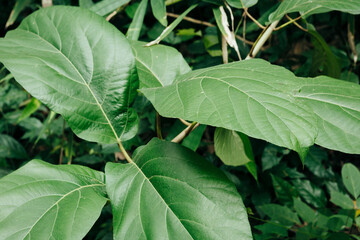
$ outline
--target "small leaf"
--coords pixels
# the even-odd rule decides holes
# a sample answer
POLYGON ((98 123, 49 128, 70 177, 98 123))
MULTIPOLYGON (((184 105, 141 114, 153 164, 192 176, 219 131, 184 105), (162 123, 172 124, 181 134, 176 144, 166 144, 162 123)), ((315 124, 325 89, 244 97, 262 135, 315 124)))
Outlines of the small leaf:
POLYGON ((131 1, 129 0, 104 0, 100 1, 88 8, 92 11, 101 16, 104 16, 114 11, 120 7, 131 1))
POLYGON ((221 128, 216 128, 214 138, 214 145, 216 154, 226 165, 235 166, 240 166, 245 164, 251 161, 254 161, 252 154, 251 145, 246 147, 239 134, 235 131, 221 128), (250 146, 249 154, 246 152, 246 148, 249 149, 250 146))
POLYGON ((135 59, 132 53, 130 45, 127 40, 116 28, 101 17, 85 9, 75 7, 55 6, 37 11, 26 18, 16 30, 8 32, 5 38, 0 40, 0 60, 13 74, 16 80, 32 95, 47 105, 55 112, 60 113, 79 137, 89 141, 95 141, 103 143, 112 143, 132 138, 136 134, 138 119, 135 110, 129 107, 136 95, 137 83, 137 76, 135 66, 135 59))
POLYGON ((82 166, 70 165, 65 165, 55 166, 39 160, 34 160, 18 170, 0 179, 0 239, 82 239, 90 229, 100 215, 101 211, 107 200, 105 196, 105 190, 104 177, 103 173, 82 166))
POLYGON ((272 182, 276 197, 281 203, 288 204, 288 205, 293 203, 293 198, 298 196, 298 193, 295 187, 285 180, 275 176, 271 174, 271 176, 272 182))
POLYGON ((248 8, 253 6, 257 4, 258 0, 226 0, 226 1, 229 5, 233 7, 242 9, 243 8, 248 8))
POLYGON ((154 16, 162 25, 166 27, 168 23, 167 22, 166 9, 165 0, 150 0, 152 11, 154 16))
POLYGON ((13 9, 11 12, 9 17, 5 25, 5 28, 7 28, 14 23, 21 12, 32 3, 32 0, 17 0, 13 9))
MULTIPOLYGON (((176 27, 190 11, 191 11, 199 4, 195 4, 191 6, 186 10, 178 17, 167 27, 165 28, 158 38, 146 44, 148 47, 158 44, 173 31, 176 27)), ((155 1, 159 1, 157 0, 151 0, 151 2, 155 1)), ((161 1, 163 0, 159 0, 161 1)))
POLYGON ((262 170, 264 171, 270 169, 279 164, 284 155, 286 155, 290 153, 290 151, 286 149, 270 144, 268 144, 265 148, 263 152, 261 160, 262 164, 262 170))
POLYGON ((191 71, 189 66, 181 54, 174 48, 168 46, 162 45, 156 45, 149 47, 145 47, 146 42, 134 41, 130 41, 132 49, 134 53, 136 61, 136 67, 138 72, 140 83, 140 88, 151 88, 155 87, 166 86, 172 84, 176 77, 187 72, 191 71))
POLYGON ((40 107, 41 103, 36 98, 32 98, 31 100, 26 106, 22 112, 22 113, 17 122, 19 122, 29 117, 40 107))
POLYGON ((22 145, 16 140, 12 137, 8 135, 0 134, 0 158, 9 158, 20 159, 24 160, 28 157, 26 152, 22 145))
POLYGON ((148 0, 142 0, 138 7, 137 8, 135 14, 131 23, 127 31, 126 36, 129 40, 138 40, 141 30, 146 12, 147 8, 148 0))
POLYGON ((302 180, 298 179, 292 181, 293 184, 296 188, 299 194, 308 204, 312 205, 317 208, 320 208, 325 206, 327 201, 324 191, 320 188, 313 184, 308 180, 302 180))
POLYGON ((300 224, 300 221, 296 213, 292 212, 289 208, 276 204, 264 204, 266 205, 258 206, 259 210, 263 212, 273 220, 278 222, 287 226, 290 226, 294 224, 300 224))
POLYGON ((220 170, 214 167, 204 159, 192 151, 177 144, 162 141, 154 138, 151 142, 136 151, 133 164, 122 164, 108 163, 105 169, 107 189, 112 204, 114 219, 114 239, 145 239, 150 236, 154 239, 248 239, 252 239, 246 211, 239 194, 234 186, 220 170))
POLYGON ((300 12, 303 17, 306 17, 312 14, 329 12, 330 11, 340 11, 352 14, 360 14, 360 0, 325 0, 327 1, 319 0, 313 0, 309 1, 299 0, 284 0, 280 5, 276 11, 270 15, 269 20, 272 22, 279 20, 286 14, 293 12, 300 12))
POLYGON ((354 209, 354 205, 353 201, 349 196, 344 194, 340 192, 332 191, 331 194, 330 201, 334 204, 344 209, 354 209))
POLYGON ((303 220, 304 222, 311 223, 315 221, 316 217, 316 212, 306 204, 300 200, 296 198, 293 199, 294 203, 294 209, 303 220))
POLYGON ((350 163, 346 163, 343 167, 342 170, 341 175, 342 173, 342 179, 344 184, 346 188, 349 192, 354 198, 355 199, 357 199, 360 194, 360 171, 354 165, 350 163))

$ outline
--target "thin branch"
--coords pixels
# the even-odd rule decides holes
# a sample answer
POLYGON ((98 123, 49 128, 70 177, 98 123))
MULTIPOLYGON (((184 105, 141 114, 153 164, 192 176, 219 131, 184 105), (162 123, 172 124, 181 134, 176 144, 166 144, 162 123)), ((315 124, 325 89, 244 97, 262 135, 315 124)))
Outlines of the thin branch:
MULTIPOLYGON (((308 32, 308 30, 304 28, 299 24, 295 21, 294 22, 293 21, 294 25, 298 26, 297 27, 305 32, 308 32)), ((286 16, 290 21, 295 20, 293 19, 287 15, 286 16)))
MULTIPOLYGON (((189 17, 185 16, 183 19, 190 22, 198 24, 203 25, 210 27, 215 27, 215 25, 211 23, 205 21, 199 20, 189 17)), ((177 18, 181 15, 178 14, 166 12, 167 16, 175 18, 177 18)))
POLYGON ((221 38, 222 52, 223 63, 226 64, 228 63, 228 55, 227 42, 224 36, 222 34, 221 38))
POLYGON ((292 23, 294 23, 302 17, 303 16, 300 16, 294 19, 288 18, 290 19, 291 19, 291 20, 283 24, 279 27, 275 28, 274 31, 277 31, 286 26, 292 23))
POLYGON ((116 10, 111 13, 106 17, 106 21, 109 21, 119 12, 116 10))
POLYGON ((263 33, 264 34, 261 34, 253 47, 252 51, 250 51, 250 52, 246 58, 247 59, 254 58, 265 43, 271 35, 274 30, 276 26, 279 22, 279 20, 278 20, 269 25, 263 33))
POLYGON ((65 124, 65 120, 63 120, 62 136, 61 143, 60 153, 59 160, 59 165, 61 165, 63 161, 63 151, 64 149, 63 150, 64 140, 65 136, 64 138, 65 124))
MULTIPOLYGON (((196 19, 189 17, 185 17, 182 19, 193 23, 210 27, 215 27, 215 25, 209 22, 204 21, 196 19)), ((253 45, 255 43, 244 38, 238 35, 235 36, 235 37, 240 40, 249 45, 253 45)), ((167 16, 175 18, 179 17, 180 15, 173 13, 167 13, 167 16)))
POLYGON ((191 125, 186 128, 180 133, 172 140, 171 141, 171 142, 178 143, 179 143, 187 136, 196 128, 200 125, 199 123, 195 122, 194 121, 191 125))
POLYGON ((267 28, 260 23, 248 12, 248 8, 244 8, 244 11, 247 16, 260 28, 262 29, 266 29, 267 28))

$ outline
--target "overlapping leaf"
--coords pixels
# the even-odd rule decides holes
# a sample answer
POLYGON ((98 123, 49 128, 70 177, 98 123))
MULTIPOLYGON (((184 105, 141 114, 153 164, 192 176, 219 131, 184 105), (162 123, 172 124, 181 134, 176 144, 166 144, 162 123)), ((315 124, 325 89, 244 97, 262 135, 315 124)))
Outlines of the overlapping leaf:
POLYGON ((22 168, 6 176, 0 180, 0 239, 59 239, 70 240, 82 239, 90 229, 100 215, 101 211, 107 200, 105 193, 104 174, 100 172, 85 167, 73 165, 69 166, 54 166, 39 160, 33 160, 22 168))
POLYGON ((136 66, 138 71, 140 83, 140 88, 150 88, 155 87, 166 86, 172 84, 176 77, 182 74, 184 74, 190 71, 190 68, 180 53, 174 48, 163 45, 156 45, 149 47, 145 47, 146 42, 135 41, 131 41, 131 46, 133 50, 136 60, 136 66))
POLYGON ((108 163, 105 170, 107 190, 112 203, 114 219, 114 239, 245 239, 252 239, 246 211, 237 190, 221 171, 216 168, 192 151, 176 144, 153 139, 149 144, 137 151, 134 160, 136 164, 120 164, 108 163))
POLYGON ((135 60, 129 44, 124 36, 114 27, 99 16, 87 10, 74 7, 57 6, 40 10, 27 17, 16 30, 8 32, 5 38, 0 40, 0 60, 12 73, 17 81, 32 95, 47 105, 56 112, 62 114, 69 125, 78 136, 86 140, 107 143, 115 142, 119 139, 129 139, 135 135, 137 128, 137 114, 129 106, 136 94, 137 82, 137 76, 135 68, 135 60))
POLYGON ((303 16, 308 16, 312 14, 321 13, 332 11, 339 11, 346 12, 352 14, 360 14, 360 0, 284 0, 280 5, 275 12, 270 15, 269 20, 273 22, 282 18, 285 14, 293 12, 299 12, 303 16))
POLYGON ((297 151, 302 158, 306 153, 307 148, 315 142, 322 146, 350 153, 360 153, 360 86, 326 77, 311 78, 305 79, 296 77, 289 71, 284 68, 272 65, 263 60, 254 59, 199 70, 180 76, 173 85, 162 87, 145 89, 141 90, 152 103, 160 114, 167 117, 181 118, 228 129, 239 131, 255 138, 259 138, 297 151))

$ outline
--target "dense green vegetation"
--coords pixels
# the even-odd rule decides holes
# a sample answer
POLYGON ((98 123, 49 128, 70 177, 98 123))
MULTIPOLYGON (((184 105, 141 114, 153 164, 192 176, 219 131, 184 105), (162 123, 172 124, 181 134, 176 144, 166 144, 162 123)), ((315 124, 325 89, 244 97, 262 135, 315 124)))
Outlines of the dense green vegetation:
POLYGON ((143 0, 139 1, 119 0, 56 0, 50 1, 14 0, 1 2, 0 29, 0 239, 305 239, 360 239, 360 97, 359 74, 360 37, 359 28, 360 0, 285 0, 281 1, 233 0, 219 1, 143 0))

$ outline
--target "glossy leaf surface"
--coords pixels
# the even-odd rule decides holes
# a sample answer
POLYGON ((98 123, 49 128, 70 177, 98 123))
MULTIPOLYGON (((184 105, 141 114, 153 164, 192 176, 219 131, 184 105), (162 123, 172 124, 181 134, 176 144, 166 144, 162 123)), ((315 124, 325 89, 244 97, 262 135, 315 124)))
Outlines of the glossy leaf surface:
POLYGON ((154 139, 147 145, 136 151, 134 159, 135 164, 122 164, 108 163, 105 168, 107 191, 112 202, 114 221, 114 239, 238 239, 252 239, 246 211, 241 199, 234 186, 221 171, 217 169, 204 159, 192 151, 176 144, 154 139))
POLYGON ((82 239, 92 226, 100 215, 101 211, 107 200, 105 193, 104 174, 86 167, 71 165, 54 166, 39 160, 34 160, 23 167, 1 179, 0 180, 0 239, 59 239, 70 240, 82 239))
POLYGON ((289 71, 284 68, 272 65, 263 60, 254 59, 202 69, 185 74, 176 79, 173 85, 168 86, 141 90, 152 103, 158 112, 163 116, 181 118, 206 124, 238 131, 255 138, 259 138, 284 147, 297 151, 301 157, 306 156, 307 148, 315 142, 322 146, 350 153, 360 153, 360 85, 337 80, 323 76, 315 78, 297 78, 289 71))
POLYGON ((54 111, 61 114, 75 133, 84 140, 106 143, 113 143, 121 139, 125 140, 134 136, 137 130, 137 113, 129 106, 136 94, 137 80, 134 57, 129 44, 124 36, 114 27, 99 16, 82 8, 57 6, 39 10, 27 17, 17 29, 9 32, 4 39, 0 39, 0 60, 11 71, 15 78, 28 92, 48 106, 54 111))
POLYGON ((330 11, 339 11, 346 12, 352 14, 360 14, 360 0, 325 0, 327 1, 321 0, 284 0, 275 12, 271 14, 269 18, 271 22, 281 19, 285 14, 293 12, 299 12, 303 16, 308 16, 312 14, 329 12, 330 11))
POLYGON ((138 71, 140 83, 140 88, 149 88, 165 86, 172 84, 177 76, 184 74, 192 70, 191 69, 181 54, 174 48, 168 46, 162 45, 156 45, 149 47, 145 47, 146 42, 135 41, 131 41, 131 46, 135 55, 137 71, 138 71))

